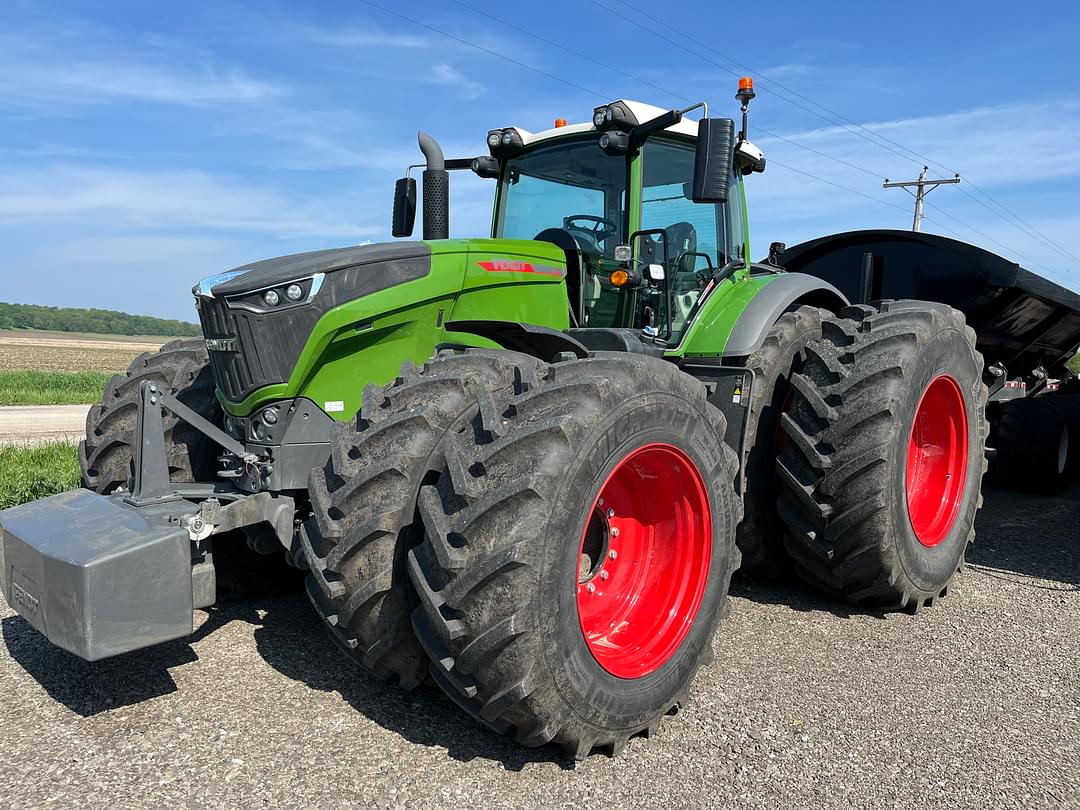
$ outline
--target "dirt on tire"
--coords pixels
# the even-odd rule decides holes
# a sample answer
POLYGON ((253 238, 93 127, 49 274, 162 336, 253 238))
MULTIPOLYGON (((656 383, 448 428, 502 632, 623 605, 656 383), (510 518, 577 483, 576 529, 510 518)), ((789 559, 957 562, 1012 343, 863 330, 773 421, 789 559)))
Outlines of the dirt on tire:
POLYGON ((580 760, 596 748, 615 753, 635 734, 651 732, 687 691, 698 667, 709 654, 710 640, 725 605, 730 576, 739 563, 734 530, 741 514, 733 486, 738 460, 723 440, 723 414, 707 403, 704 386, 669 363, 652 357, 601 352, 589 357, 524 369, 513 394, 488 404, 477 402, 475 417, 458 432, 448 434, 441 473, 420 492, 419 506, 425 529, 424 541, 409 553, 409 572, 420 602, 413 616, 416 632, 432 660, 431 676, 457 704, 483 723, 529 747, 555 743, 580 760), (697 467, 707 488, 712 517, 712 556, 700 609, 680 646, 656 670, 632 679, 614 677, 591 654, 578 619, 579 564, 584 532, 605 477, 630 451, 656 443, 677 447, 697 467))
POLYGON ((331 456, 324 468, 313 471, 308 485, 314 516, 303 525, 298 539, 303 561, 310 570, 306 585, 309 597, 334 641, 353 659, 377 676, 394 679, 403 689, 412 690, 427 677, 428 659, 413 635, 411 617, 415 602, 406 571, 405 553, 420 541, 423 529, 415 508, 419 488, 443 463, 441 444, 446 432, 469 418, 481 405, 514 388, 517 376, 540 362, 509 352, 474 350, 459 354, 447 352, 420 367, 406 363, 397 379, 382 389, 371 385, 365 390, 362 408, 353 422, 337 425, 331 439, 331 456))
POLYGON ((805 370, 793 376, 794 401, 782 419, 788 442, 777 466, 785 487, 777 507, 787 529, 785 544, 799 576, 820 590, 841 599, 874 608, 918 610, 944 594, 974 536, 974 517, 981 503, 981 480, 986 468, 987 390, 982 380, 983 361, 975 346, 975 335, 960 312, 942 304, 917 301, 885 301, 876 306, 852 306, 824 322, 822 339, 809 345, 805 370), (964 479, 944 536, 932 543, 919 540, 909 513, 906 477, 913 423, 929 385, 944 374, 954 381, 966 415, 964 479))
MULTIPOLYGON (((113 376, 106 385, 101 404, 92 406, 86 417, 86 434, 79 446, 79 459, 84 486, 105 495, 126 486, 131 473, 132 449, 137 420, 139 387, 143 381, 151 381, 215 424, 221 424, 222 412, 215 395, 215 386, 204 342, 200 338, 170 341, 155 352, 145 352, 135 359, 125 374, 113 376)), ((214 479, 218 445, 170 412, 164 415, 165 442, 171 481, 188 482, 214 479)))

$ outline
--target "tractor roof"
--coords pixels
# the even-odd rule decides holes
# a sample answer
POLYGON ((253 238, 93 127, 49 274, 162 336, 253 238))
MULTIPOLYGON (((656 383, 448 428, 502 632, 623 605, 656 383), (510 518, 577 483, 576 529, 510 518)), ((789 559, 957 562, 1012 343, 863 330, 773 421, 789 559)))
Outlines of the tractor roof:
MULTIPOLYGON (((580 133, 595 131, 594 124, 590 121, 583 123, 572 123, 564 126, 551 128, 537 133, 532 133, 519 127, 512 127, 518 132, 526 146, 532 145, 545 140, 580 133)), ((619 101, 627 106, 640 123, 644 123, 670 110, 633 100, 620 99, 619 101)), ((693 137, 697 137, 697 121, 684 117, 680 122, 666 129, 665 131, 693 137)))

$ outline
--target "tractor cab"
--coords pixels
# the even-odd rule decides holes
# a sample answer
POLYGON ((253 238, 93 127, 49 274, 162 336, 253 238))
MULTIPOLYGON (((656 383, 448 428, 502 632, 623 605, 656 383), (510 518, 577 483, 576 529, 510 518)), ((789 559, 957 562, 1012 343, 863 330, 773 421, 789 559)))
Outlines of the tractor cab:
MULTIPOLYGON (((665 343, 677 342, 698 303, 723 268, 727 272, 745 264, 747 255, 742 177, 730 155, 723 163, 727 195, 694 201, 699 125, 682 118, 634 140, 633 131, 656 120, 666 124, 672 113, 650 105, 621 101, 596 109, 593 124, 564 125, 536 134, 513 128, 491 131, 487 143, 499 167, 492 237, 496 239, 529 239, 554 242, 569 252, 567 288, 576 325, 581 327, 634 328, 665 343)), ((719 119, 731 132, 733 122, 719 119)), ((730 135, 722 147, 733 147, 730 135)))
MULTIPOLYGON (((445 238, 446 207, 443 201, 447 170, 469 168, 477 175, 497 180, 491 239, 551 242, 565 251, 571 327, 637 329, 643 340, 665 347, 677 345, 702 303, 723 281, 750 269, 742 175, 764 170, 764 159, 746 138, 746 91, 740 86, 745 121, 737 138, 732 119, 706 117, 692 122, 685 114, 705 106, 703 102, 681 110, 667 110, 639 102, 620 100, 595 108, 591 122, 572 124, 558 118, 553 128, 536 134, 515 126, 488 131, 489 155, 469 160, 445 160, 431 138, 421 133, 421 147, 427 160, 424 181, 425 238, 445 238)), ((415 182, 406 177, 399 182, 395 199, 395 236, 411 235, 416 203, 415 182)))

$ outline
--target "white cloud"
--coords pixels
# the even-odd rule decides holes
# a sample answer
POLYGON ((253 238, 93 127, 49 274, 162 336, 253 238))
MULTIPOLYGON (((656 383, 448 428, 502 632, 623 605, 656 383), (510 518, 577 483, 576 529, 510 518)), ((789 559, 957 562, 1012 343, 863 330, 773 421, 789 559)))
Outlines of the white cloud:
POLYGON ((450 87, 457 89, 464 98, 468 99, 477 98, 486 92, 485 86, 468 78, 457 69, 445 63, 431 65, 430 83, 450 87))
MULTIPOLYGON (((968 109, 944 115, 867 123, 865 127, 959 172, 1074 255, 1080 255, 1080 229, 1060 225, 1060 205, 1077 205, 1076 192, 1065 189, 1060 182, 1080 178, 1080 155, 1074 134, 1080 130, 1080 100, 1070 99, 968 109), (1046 199, 1054 188, 1062 188, 1063 199, 1055 206, 1046 199)), ((912 199, 902 191, 881 189, 883 178, 913 179, 922 167, 920 158, 899 156, 839 127, 828 127, 783 135, 789 140, 824 154, 816 154, 784 141, 760 134, 754 140, 773 161, 765 173, 747 179, 757 254, 763 253, 769 241, 780 240, 789 244, 826 233, 862 227, 911 227, 912 199), (781 165, 783 164, 867 195, 871 200, 806 177, 781 165), (861 169, 828 159, 828 155, 861 169)), ((1016 260, 1033 270, 1067 275, 1077 284, 1079 267, 977 202, 978 193, 966 182, 957 187, 941 187, 928 198, 926 230, 955 236, 1016 260)))
POLYGON ((59 166, 37 171, 0 169, 0 219, 9 224, 71 221, 143 228, 202 228, 214 231, 242 231, 274 234, 284 237, 319 235, 364 237, 377 229, 350 222, 348 216, 319 200, 295 200, 273 189, 255 187, 196 171, 153 171, 141 172, 71 166, 59 166))
POLYGON ((209 67, 196 68, 159 66, 136 61, 112 60, 80 60, 68 62, 2 60, 0 64, 0 97, 12 102, 57 103, 69 105, 83 105, 118 100, 133 100, 196 106, 203 106, 226 103, 252 103, 283 94, 284 90, 266 82, 249 78, 235 69, 221 72, 209 67))

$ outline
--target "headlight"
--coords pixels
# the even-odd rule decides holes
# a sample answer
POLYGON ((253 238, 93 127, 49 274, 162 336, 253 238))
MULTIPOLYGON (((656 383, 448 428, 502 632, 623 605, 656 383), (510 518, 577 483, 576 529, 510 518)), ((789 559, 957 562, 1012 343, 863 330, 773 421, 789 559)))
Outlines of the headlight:
POLYGON ((276 306, 280 300, 279 294, 274 290, 269 290, 264 293, 263 298, 266 304, 270 306, 276 306))
POLYGON ((487 142, 490 148, 495 148, 499 146, 501 142, 501 131, 492 131, 488 133, 487 142))
POLYGON ((275 425, 278 421, 278 414, 276 408, 268 408, 263 411, 261 416, 262 420, 266 425, 271 426, 275 425))
POLYGON ((286 289, 286 297, 292 301, 299 301, 303 296, 303 289, 297 284, 290 284, 286 289))
POLYGON ((599 145, 602 150, 609 154, 618 154, 628 151, 630 138, 628 133, 611 131, 602 133, 599 138, 599 145))
POLYGON ((594 108, 593 122, 597 129, 606 130, 614 129, 624 132, 628 132, 640 123, 634 114, 626 104, 620 101, 616 101, 609 104, 594 108))

